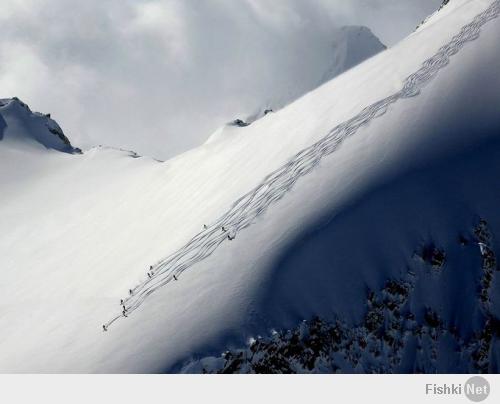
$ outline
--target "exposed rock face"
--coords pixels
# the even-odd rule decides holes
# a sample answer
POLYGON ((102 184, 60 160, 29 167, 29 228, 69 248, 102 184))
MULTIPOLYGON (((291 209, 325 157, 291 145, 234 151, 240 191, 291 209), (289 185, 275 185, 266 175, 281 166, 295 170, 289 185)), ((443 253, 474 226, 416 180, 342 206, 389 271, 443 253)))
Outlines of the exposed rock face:
MULTIPOLYGON (((450 0, 443 0, 442 4, 440 6, 437 11, 438 12, 444 8, 448 3, 449 5, 450 0)), ((420 23, 416 28, 417 29, 419 28, 426 23, 431 16, 429 16, 420 23)))
MULTIPOLYGON (((439 307, 426 307, 422 310, 414 310, 414 289, 418 275, 409 270, 403 279, 388 279, 382 289, 376 291, 368 290, 364 304, 366 312, 362 322, 354 326, 350 325, 343 319, 327 320, 317 317, 302 322, 292 329, 273 331, 271 335, 255 339, 245 348, 227 351, 219 358, 205 358, 189 364, 183 370, 187 372, 229 373, 417 373, 456 372, 486 373, 498 371, 496 360, 497 350, 495 343, 500 336, 500 320, 490 311, 494 280, 498 268, 496 256, 492 246, 492 235, 485 220, 481 218, 471 232, 473 239, 466 242, 464 236, 460 236, 460 244, 479 249, 482 272, 477 284, 476 307, 481 312, 478 324, 474 325, 472 333, 464 333, 460 331, 462 323, 470 322, 470 318, 461 318, 454 324, 448 323, 442 318, 439 307)), ((446 252, 431 245, 422 248, 418 256, 438 277, 445 263, 446 252)))
POLYGON ((450 0, 443 0, 443 2, 441 6, 440 5, 440 9, 441 9, 448 4, 450 0))

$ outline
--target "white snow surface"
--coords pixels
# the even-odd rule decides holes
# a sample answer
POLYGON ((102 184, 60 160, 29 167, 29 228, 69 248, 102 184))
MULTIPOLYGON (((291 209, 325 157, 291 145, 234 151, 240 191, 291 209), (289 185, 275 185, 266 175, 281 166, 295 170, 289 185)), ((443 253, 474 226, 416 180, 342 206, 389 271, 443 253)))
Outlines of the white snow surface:
MULTIPOLYGON (((498 50, 500 1, 483 0, 454 0, 410 37, 311 92, 290 105, 224 137, 162 163, 115 149, 95 148, 82 155, 63 153, 52 148, 27 146, 34 137, 29 126, 17 125, 0 109, 6 135, 0 143, 0 372, 170 372, 179 370, 186 361, 245 343, 250 338, 319 315, 329 319, 336 313, 353 322, 362 316, 362 299, 367 288, 381 285, 387 277, 398 275, 417 246, 429 237, 451 250, 458 235, 449 229, 468 228, 476 214, 487 218, 493 233, 500 234, 498 173, 500 168, 500 54, 498 50), (323 158, 313 159, 313 168, 288 187, 286 172, 294 174, 309 162, 300 151, 323 150, 322 140, 331 134, 343 136, 323 158), (237 199, 258 188, 268 174, 276 171, 284 174, 249 201, 251 209, 239 213, 238 220, 221 221, 237 199), (182 268, 183 256, 174 264, 162 260, 187 245, 194 236, 217 245, 211 250, 205 242, 194 254, 204 259, 182 268), (120 317, 119 299, 127 297, 129 287, 138 293, 126 302, 133 308, 127 318, 120 317), (149 287, 177 273, 179 279, 156 289, 149 287), (218 225, 227 224, 232 241, 220 236, 218 225), (451 42, 449 64, 439 48, 451 42), (148 265, 155 265, 155 278, 148 283, 148 265), (366 123, 345 135, 362 116, 366 123), (141 290, 155 290, 141 301, 141 290), (118 316, 105 333, 101 327, 118 316), (289 161, 298 163, 280 170, 289 161), (474 21, 464 32, 460 29, 474 21)), ((452 306, 453 277, 419 290, 421 303, 441 307, 444 316, 467 316, 466 307, 452 306)))

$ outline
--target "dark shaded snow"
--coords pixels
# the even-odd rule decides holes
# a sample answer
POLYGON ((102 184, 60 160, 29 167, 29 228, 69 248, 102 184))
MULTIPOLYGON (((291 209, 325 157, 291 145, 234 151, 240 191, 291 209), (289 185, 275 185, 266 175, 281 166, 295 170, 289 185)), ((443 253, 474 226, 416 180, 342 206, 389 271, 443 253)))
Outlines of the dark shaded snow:
POLYGON ((51 147, 62 148, 65 140, 47 130, 48 118, 32 116, 20 105, 12 105, 13 113, 2 112, 3 139, 0 143, 0 266, 2 270, 0 286, 0 372, 159 372, 217 370, 246 371, 236 362, 219 356, 227 350, 235 357, 248 350, 246 343, 252 337, 260 347, 253 363, 266 371, 478 371, 497 371, 498 355, 497 320, 500 313, 497 272, 500 228, 498 174, 500 170, 500 106, 499 1, 455 0, 404 41, 355 67, 283 108, 244 128, 234 127, 234 135, 202 146, 161 164, 114 150, 98 147, 78 156, 47 150, 36 138, 51 147), (119 299, 127 298, 128 318, 123 317, 119 299), (197 360, 211 357, 212 365, 196 366, 197 360), (106 333, 101 326, 113 320, 106 333))

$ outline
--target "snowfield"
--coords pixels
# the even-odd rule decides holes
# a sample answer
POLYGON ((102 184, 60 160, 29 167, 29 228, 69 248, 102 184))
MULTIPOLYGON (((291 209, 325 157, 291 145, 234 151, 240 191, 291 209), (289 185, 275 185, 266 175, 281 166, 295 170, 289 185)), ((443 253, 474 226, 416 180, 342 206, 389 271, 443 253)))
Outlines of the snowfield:
MULTIPOLYGON (((281 110, 267 114, 246 127, 231 127, 229 132, 164 163, 126 151, 97 147, 80 155, 50 118, 34 114, 17 100, 1 100, 0 109, 0 372, 194 372, 222 370, 224 360, 218 359, 225 350, 246 349, 248 342, 297 328, 301 341, 311 335, 302 325, 319 316, 328 325, 340 319, 346 328, 357 329, 364 340, 376 339, 379 328, 402 331, 390 339, 391 354, 383 350, 374 369, 370 359, 341 344, 345 358, 334 357, 336 367, 295 365, 294 371, 412 371, 441 372, 498 371, 500 295, 496 255, 500 247, 500 55, 498 51, 500 0, 454 0, 398 45, 379 54, 321 86, 281 110), (365 319, 383 315, 388 325, 365 319), (391 309, 387 296, 402 295, 391 309), (398 322, 399 312, 415 324, 398 322), (380 291, 380 301, 368 291, 380 291), (490 329, 484 338, 475 334, 490 329)), ((253 371, 234 365, 232 371, 253 371)), ((344 341, 354 335, 342 333, 344 341)))

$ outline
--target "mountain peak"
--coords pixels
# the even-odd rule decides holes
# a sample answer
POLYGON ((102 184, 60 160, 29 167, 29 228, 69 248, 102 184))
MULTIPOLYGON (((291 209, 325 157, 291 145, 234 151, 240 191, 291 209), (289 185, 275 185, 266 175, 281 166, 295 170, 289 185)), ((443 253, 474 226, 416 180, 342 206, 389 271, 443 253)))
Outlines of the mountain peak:
POLYGON ((237 130, 248 126, 267 115, 278 111, 301 97, 306 93, 313 90, 368 59, 387 49, 387 48, 373 32, 366 26, 349 25, 341 27, 337 32, 331 43, 331 60, 325 67, 322 74, 319 75, 317 81, 311 80, 312 86, 304 91, 298 83, 291 83, 286 92, 279 93, 275 93, 271 99, 262 101, 262 105, 251 113, 244 113, 230 122, 214 131, 207 140, 206 143, 211 143, 235 134, 237 130))
POLYGON ((29 106, 16 97, 6 99, 0 99, 0 141, 8 142, 9 144, 39 146, 67 153, 81 153, 80 149, 73 147, 71 143, 64 133, 60 126, 51 118, 50 114, 44 114, 32 111, 29 106))
POLYGON ((326 77, 326 81, 334 77, 343 72, 348 70, 380 52, 387 49, 387 48, 373 32, 367 26, 360 26, 350 25, 341 27, 340 34, 335 39, 333 44, 335 51, 336 60, 332 66, 329 73, 332 77, 326 77))

